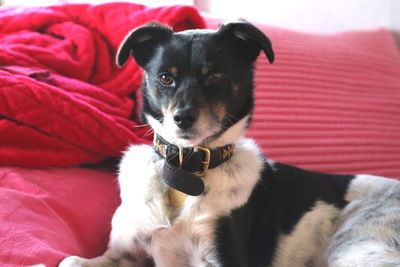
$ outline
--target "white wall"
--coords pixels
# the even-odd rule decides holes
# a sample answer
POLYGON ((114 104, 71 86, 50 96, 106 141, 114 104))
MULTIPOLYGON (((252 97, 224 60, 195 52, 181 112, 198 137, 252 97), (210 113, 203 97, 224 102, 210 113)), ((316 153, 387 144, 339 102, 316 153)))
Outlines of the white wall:
MULTIPOLYGON (((239 18, 244 18, 251 21, 290 28, 297 30, 319 32, 331 32, 358 29, 367 29, 379 27, 391 28, 400 31, 400 0, 240 0, 170 0, 166 1, 160 0, 132 0, 130 1, 145 4, 151 6, 163 5, 184 4, 189 5, 193 3, 203 11, 208 12, 214 16, 231 20, 239 18)), ((34 0, 30 1, 24 0, 3 0, 3 3, 17 5, 46 5, 61 2, 85 2, 100 3, 112 0, 34 0)))
POLYGON ((241 1, 229 0, 194 0, 201 9, 217 16, 229 17, 229 19, 243 18, 254 21, 306 31, 327 32, 331 32, 358 29, 366 29, 380 27, 390 28, 400 30, 400 0, 245 0, 241 1))
MULTIPOLYGON (((1 0, 2 3, 9 5, 13 5, 36 6, 44 6, 53 4, 64 3, 91 3, 95 4, 107 2, 113 2, 113 0, 29 0, 31 1, 23 0, 1 0)), ((170 5, 179 4, 191 5, 193 2, 193 0, 170 0, 166 1, 160 0, 118 0, 124 2, 131 2, 144 4, 150 6, 170 5)))

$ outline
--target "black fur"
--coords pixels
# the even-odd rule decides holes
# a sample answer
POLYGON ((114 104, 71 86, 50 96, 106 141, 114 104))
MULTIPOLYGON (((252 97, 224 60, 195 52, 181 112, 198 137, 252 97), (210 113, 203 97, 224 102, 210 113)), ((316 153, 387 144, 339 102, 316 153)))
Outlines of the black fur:
POLYGON ((355 176, 350 175, 333 175, 311 172, 283 164, 276 163, 273 167, 266 165, 261 180, 254 189, 252 195, 246 205, 233 211, 231 216, 219 219, 216 242, 218 247, 219 258, 223 266, 253 267, 264 266, 272 261, 276 249, 279 235, 290 233, 301 217, 313 207, 318 199, 342 209, 347 203, 343 200, 349 183, 355 176))

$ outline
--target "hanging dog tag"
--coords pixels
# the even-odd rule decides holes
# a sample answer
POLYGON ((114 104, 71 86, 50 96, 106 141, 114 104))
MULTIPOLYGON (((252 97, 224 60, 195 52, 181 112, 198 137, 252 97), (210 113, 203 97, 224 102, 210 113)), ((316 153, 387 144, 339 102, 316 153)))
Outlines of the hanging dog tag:
POLYGON ((187 195, 187 194, 184 193, 175 189, 171 188, 170 188, 168 192, 168 195, 170 203, 175 207, 181 207, 184 203, 186 199, 187 195))

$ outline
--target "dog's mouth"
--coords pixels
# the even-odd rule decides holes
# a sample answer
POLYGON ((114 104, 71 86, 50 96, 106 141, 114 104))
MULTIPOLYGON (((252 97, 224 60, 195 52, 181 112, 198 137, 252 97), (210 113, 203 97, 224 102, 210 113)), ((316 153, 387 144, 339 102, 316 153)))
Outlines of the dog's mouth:
POLYGON ((185 131, 177 130, 177 132, 176 137, 180 139, 187 140, 189 141, 193 139, 196 139, 197 135, 194 133, 190 131, 185 131))
POLYGON ((208 116, 200 116, 200 117, 193 126, 187 129, 183 129, 177 126, 174 122, 172 116, 165 116, 162 122, 155 119, 149 115, 145 115, 149 123, 153 129, 155 134, 161 135, 164 139, 173 144, 181 146, 187 146, 206 145, 210 140, 214 136, 218 133, 221 132, 222 126, 221 122, 213 119, 208 116))
POLYGON ((175 134, 172 134, 172 142, 176 143, 179 145, 188 146, 205 145, 211 141, 215 135, 221 131, 221 126, 214 122, 214 126, 204 127, 205 126, 196 125, 189 129, 185 130, 179 129, 175 129, 175 134))

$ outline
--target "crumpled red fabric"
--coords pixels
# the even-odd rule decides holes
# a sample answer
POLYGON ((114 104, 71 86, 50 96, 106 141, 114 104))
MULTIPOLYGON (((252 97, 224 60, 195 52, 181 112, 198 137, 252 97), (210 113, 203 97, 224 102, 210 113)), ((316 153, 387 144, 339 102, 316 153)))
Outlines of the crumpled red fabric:
POLYGON ((29 167, 64 166, 97 162, 110 157, 118 156, 129 144, 150 142, 151 136, 148 128, 142 127, 132 118, 136 105, 132 98, 141 83, 141 69, 132 61, 121 69, 115 66, 115 54, 120 43, 128 32, 134 28, 150 21, 158 21, 171 26, 177 31, 194 28, 205 28, 205 22, 196 9, 189 6, 178 6, 151 8, 141 5, 129 3, 108 3, 99 5, 77 4, 35 8, 17 7, 0 9, 0 165, 16 165, 29 167))

